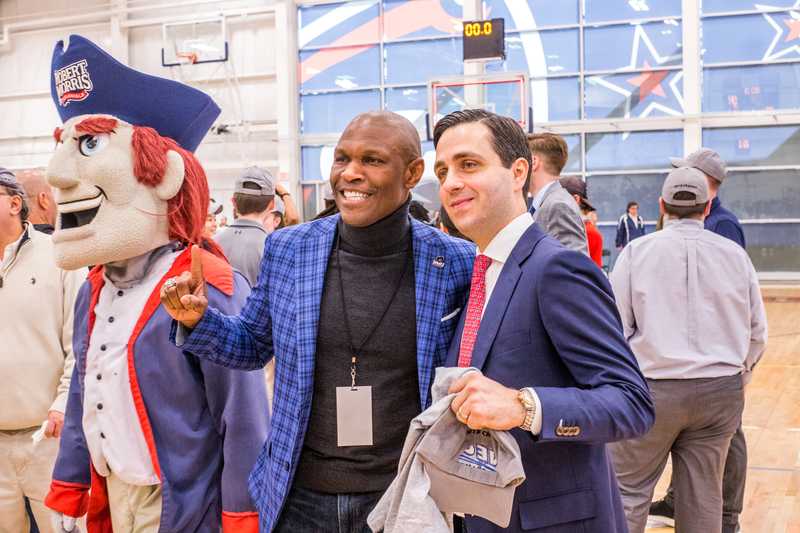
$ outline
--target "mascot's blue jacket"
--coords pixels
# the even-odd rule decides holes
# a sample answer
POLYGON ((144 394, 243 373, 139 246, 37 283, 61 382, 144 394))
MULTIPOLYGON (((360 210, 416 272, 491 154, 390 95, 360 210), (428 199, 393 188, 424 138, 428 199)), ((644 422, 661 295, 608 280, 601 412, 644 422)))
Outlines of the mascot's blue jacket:
MULTIPOLYGON (((172 320, 160 304, 160 288, 165 280, 190 268, 191 255, 188 247, 175 261, 151 294, 129 341, 128 349, 131 389, 140 424, 155 470, 161 479, 162 505, 160 533, 218 532, 257 533, 258 516, 248 493, 248 476, 266 439, 269 416, 263 371, 233 371, 186 354, 169 341, 172 320)), ((75 518, 86 513, 89 533, 112 533, 105 482, 93 469, 82 427, 86 357, 95 316, 94 309, 104 282, 102 267, 95 267, 78 294, 75 310, 73 345, 76 361, 71 383, 59 453, 46 506, 75 518)), ((229 314, 237 314, 249 293, 247 280, 223 261, 205 251, 202 255, 210 305, 229 314)))

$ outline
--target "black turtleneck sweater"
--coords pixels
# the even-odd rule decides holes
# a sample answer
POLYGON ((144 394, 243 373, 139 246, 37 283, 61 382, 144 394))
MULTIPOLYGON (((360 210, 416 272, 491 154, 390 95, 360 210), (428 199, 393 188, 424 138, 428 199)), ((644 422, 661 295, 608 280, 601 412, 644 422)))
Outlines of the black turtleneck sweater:
POLYGON ((297 485, 307 489, 334 494, 384 491, 394 478, 410 421, 420 412, 416 351, 416 302, 410 221, 407 202, 401 208, 383 220, 364 228, 349 226, 340 221, 337 227, 339 249, 334 245, 328 264, 321 303, 314 372, 314 391, 309 423, 295 479, 297 485), (357 385, 372 386, 373 446, 337 447, 336 387, 350 386, 351 352, 343 318, 343 303, 346 307, 354 345, 358 348, 377 324, 377 330, 357 354, 357 385), (401 276, 400 288, 384 319, 377 323, 390 301, 401 276), (339 263, 341 267, 345 301, 341 302, 339 263))

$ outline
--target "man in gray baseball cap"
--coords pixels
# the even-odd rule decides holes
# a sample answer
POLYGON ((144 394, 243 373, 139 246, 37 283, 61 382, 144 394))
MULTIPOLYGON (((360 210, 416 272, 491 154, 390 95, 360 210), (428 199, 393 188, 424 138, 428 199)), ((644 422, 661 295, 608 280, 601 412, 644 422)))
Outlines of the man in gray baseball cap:
MULTIPOLYGON (((710 211, 704 221, 705 229, 732 240, 745 249, 745 239, 743 229, 736 215, 721 205, 718 192, 728 175, 726 164, 717 152, 708 148, 701 148, 684 159, 672 158, 671 162, 674 167, 691 167, 701 171, 705 176, 708 184, 711 203, 710 211)), ((747 451, 744 431, 739 427, 732 440, 726 461, 723 482, 723 533, 733 533, 738 530, 739 515, 743 509, 747 464, 747 451)), ((664 499, 652 503, 650 511, 651 516, 669 525, 674 521, 674 492, 671 484, 664 499)))
POLYGON ((630 532, 643 533, 654 488, 662 473, 668 457, 672 453, 674 496, 674 518, 676 530, 686 533, 720 533, 723 521, 722 479, 725 460, 732 437, 741 423, 744 377, 753 369, 765 350, 767 331, 766 317, 755 270, 745 250, 730 240, 705 229, 702 222, 711 208, 711 194, 703 171, 685 166, 671 171, 663 184, 660 202, 661 212, 667 215, 663 230, 635 240, 622 250, 610 278, 626 337, 650 388, 656 411, 655 424, 644 437, 610 444, 630 532))
POLYGON ((736 216, 721 205, 718 195, 719 188, 726 179, 728 174, 726 165, 717 152, 708 148, 701 148, 688 156, 684 159, 672 158, 671 162, 674 168, 685 167, 690 167, 701 171, 707 179, 710 197, 712 201, 711 210, 705 220, 705 229, 709 230, 732 240, 744 248, 745 240, 741 224, 736 216))
POLYGON ((275 181, 270 172, 260 167, 254 166, 247 169, 236 179, 232 201, 237 218, 229 227, 219 233, 216 240, 222 248, 233 267, 241 272, 250 282, 251 286, 255 286, 257 280, 266 237, 274 230, 272 211, 275 203, 275 181))

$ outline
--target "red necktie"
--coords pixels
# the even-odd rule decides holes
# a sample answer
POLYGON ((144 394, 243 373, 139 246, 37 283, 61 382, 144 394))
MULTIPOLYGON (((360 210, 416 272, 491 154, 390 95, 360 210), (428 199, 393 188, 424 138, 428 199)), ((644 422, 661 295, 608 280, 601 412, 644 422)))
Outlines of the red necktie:
POLYGON ((480 254, 475 257, 469 297, 466 317, 463 330, 458 361, 458 367, 466 367, 471 365, 472 354, 480 324, 486 297, 486 272, 492 261, 488 256, 480 254))

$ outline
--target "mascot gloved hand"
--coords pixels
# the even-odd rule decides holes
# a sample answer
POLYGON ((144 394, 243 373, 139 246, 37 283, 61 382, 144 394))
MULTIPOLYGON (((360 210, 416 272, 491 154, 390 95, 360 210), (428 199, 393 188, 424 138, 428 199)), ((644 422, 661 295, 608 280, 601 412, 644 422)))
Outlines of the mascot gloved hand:
POLYGON ((63 124, 55 130, 56 150, 46 172, 59 206, 58 224, 53 236, 57 264, 69 270, 94 265, 76 299, 73 340, 76 358, 57 463, 46 505, 58 514, 63 531, 74 524, 66 519, 86 515, 88 533, 157 532, 161 531, 257 533, 258 516, 248 493, 247 479, 266 436, 268 410, 263 373, 231 371, 185 354, 169 340, 175 324, 160 306, 159 291, 165 280, 189 268, 193 255, 202 262, 208 301, 228 314, 237 314, 250 290, 247 281, 232 269, 215 243, 202 237, 209 194, 205 173, 193 153, 220 111, 207 95, 186 85, 133 71, 81 36, 71 36, 68 43, 58 42, 53 53, 51 92, 63 124))
POLYGON ((76 524, 77 520, 74 518, 52 510, 52 523, 51 523, 54 533, 81 533, 76 524))

